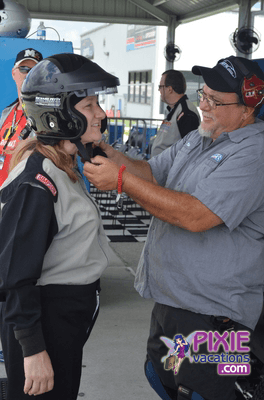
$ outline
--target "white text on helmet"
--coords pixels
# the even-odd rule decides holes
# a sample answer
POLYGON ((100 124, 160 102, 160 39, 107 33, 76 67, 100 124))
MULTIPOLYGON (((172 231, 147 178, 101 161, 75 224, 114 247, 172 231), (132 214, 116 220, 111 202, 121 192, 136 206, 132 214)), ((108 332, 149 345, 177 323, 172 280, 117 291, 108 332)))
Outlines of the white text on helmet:
POLYGON ((35 100, 35 104, 38 105, 54 107, 59 107, 61 104, 61 99, 59 98, 52 98, 40 97, 36 96, 35 100))

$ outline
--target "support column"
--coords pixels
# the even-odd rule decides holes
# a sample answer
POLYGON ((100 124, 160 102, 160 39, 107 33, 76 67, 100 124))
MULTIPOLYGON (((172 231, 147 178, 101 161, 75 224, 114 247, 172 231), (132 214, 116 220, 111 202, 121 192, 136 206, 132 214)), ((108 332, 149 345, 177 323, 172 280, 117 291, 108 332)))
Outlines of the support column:
MULTIPOLYGON (((177 27, 180 23, 176 21, 176 17, 175 16, 169 18, 169 22, 167 30, 167 44, 171 42, 174 43, 175 43, 175 31, 177 27)), ((166 60, 166 70, 173 69, 174 63, 166 60)))
MULTIPOLYGON (((252 4, 251 0, 240 0, 239 10, 238 29, 243 28, 241 27, 245 27, 249 28, 254 26, 254 20, 252 16, 251 9, 252 4)), ((241 51, 236 50, 236 54, 238 57, 242 57, 250 59, 251 58, 251 54, 246 54, 239 52, 241 51)))

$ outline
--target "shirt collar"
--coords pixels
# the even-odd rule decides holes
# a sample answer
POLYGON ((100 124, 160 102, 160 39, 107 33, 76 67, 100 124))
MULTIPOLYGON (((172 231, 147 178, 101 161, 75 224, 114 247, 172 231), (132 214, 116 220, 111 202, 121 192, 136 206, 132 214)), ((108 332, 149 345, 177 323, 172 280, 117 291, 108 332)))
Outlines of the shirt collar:
POLYGON ((178 106, 181 102, 188 99, 187 95, 185 95, 179 99, 174 105, 173 108, 169 106, 167 106, 167 111, 168 109, 169 113, 166 118, 169 122, 171 120, 172 116, 174 113, 174 112, 178 106))
POLYGON ((249 124, 242 128, 240 128, 231 132, 228 132, 228 135, 231 141, 235 143, 239 143, 240 142, 246 138, 253 136, 261 132, 263 132, 264 134, 264 121, 260 120, 261 119, 256 118, 254 123, 253 124, 249 124))

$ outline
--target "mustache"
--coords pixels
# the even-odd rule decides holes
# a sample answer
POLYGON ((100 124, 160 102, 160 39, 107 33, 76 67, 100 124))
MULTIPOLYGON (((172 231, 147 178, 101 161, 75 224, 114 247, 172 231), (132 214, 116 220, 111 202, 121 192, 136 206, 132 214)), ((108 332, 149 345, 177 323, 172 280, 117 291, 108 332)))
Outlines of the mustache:
POLYGON ((205 117, 212 118, 210 119, 214 120, 214 116, 212 115, 208 112, 202 112, 202 116, 205 117))

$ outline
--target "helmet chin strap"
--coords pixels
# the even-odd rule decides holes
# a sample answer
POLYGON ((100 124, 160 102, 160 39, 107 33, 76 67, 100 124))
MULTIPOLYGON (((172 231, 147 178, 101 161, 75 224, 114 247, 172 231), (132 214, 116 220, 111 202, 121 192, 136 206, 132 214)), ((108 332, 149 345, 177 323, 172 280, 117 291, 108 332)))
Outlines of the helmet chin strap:
POLYGON ((91 159, 93 155, 93 151, 92 142, 87 143, 85 146, 82 143, 80 139, 76 140, 78 141, 72 141, 77 147, 80 154, 83 159, 88 162, 91 162, 91 159))

